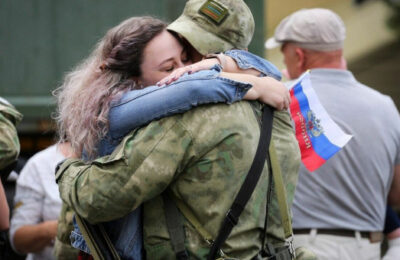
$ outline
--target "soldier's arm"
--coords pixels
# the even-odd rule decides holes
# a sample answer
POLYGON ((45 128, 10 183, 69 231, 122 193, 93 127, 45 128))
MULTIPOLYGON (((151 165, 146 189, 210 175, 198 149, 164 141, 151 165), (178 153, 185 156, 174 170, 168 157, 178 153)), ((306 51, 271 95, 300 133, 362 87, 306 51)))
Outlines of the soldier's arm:
POLYGON ((136 208, 141 204, 163 192, 176 175, 182 170, 188 159, 188 151, 192 145, 191 138, 182 125, 172 118, 154 122, 145 128, 129 134, 110 156, 100 158, 88 164, 76 159, 69 159, 62 164, 56 175, 59 186, 61 198, 78 214, 92 223, 103 222, 122 217, 136 208))
MULTIPOLYGON (((15 124, 20 120, 22 116, 14 109, 9 105, 5 105, 4 100, 0 97, 0 171, 4 169, 16 160, 18 156, 20 148, 16 129, 15 124)), ((8 229, 9 225, 9 209, 3 187, 0 182, 0 230, 8 229)))
POLYGON ((60 214, 58 219, 57 236, 55 240, 54 247, 53 255, 59 260, 78 259, 79 250, 73 247, 72 247, 70 239, 71 232, 74 230, 73 225, 73 217, 75 214, 67 205, 63 203, 60 214))
POLYGON ((20 147, 16 128, 12 121, 5 114, 0 111, 0 170, 5 168, 16 160, 20 151, 20 147))
POLYGON ((9 228, 9 209, 5 193, 2 183, 0 181, 0 231, 5 230, 9 228))
POLYGON ((7 101, 0 97, 0 170, 4 169, 16 160, 19 154, 20 148, 16 127, 15 128, 16 124, 22 120, 22 115, 10 104, 7 101))

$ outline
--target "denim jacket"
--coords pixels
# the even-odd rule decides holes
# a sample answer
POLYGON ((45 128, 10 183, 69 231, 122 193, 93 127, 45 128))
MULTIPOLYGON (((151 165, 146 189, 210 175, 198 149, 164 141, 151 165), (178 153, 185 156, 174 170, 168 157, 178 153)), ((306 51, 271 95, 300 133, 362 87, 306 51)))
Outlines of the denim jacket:
MULTIPOLYGON (((99 156, 110 154, 126 134, 136 128, 147 124, 154 120, 184 112, 199 105, 214 103, 232 103, 242 100, 251 85, 219 77, 221 67, 217 65, 210 70, 201 71, 189 75, 185 75, 175 82, 169 85, 161 87, 152 86, 139 90, 135 90, 125 93, 119 101, 112 104, 109 114, 109 131, 106 137, 99 143, 99 156)), ((141 259, 143 255, 141 206, 127 215, 119 219, 103 224, 121 259, 141 259)), ((281 80, 281 74, 277 68, 268 61, 246 51, 238 50, 231 50, 224 53, 234 59, 241 69, 255 69, 259 71, 261 76, 268 76, 281 80)), ((90 254, 90 252, 75 222, 74 223, 75 230, 70 235, 72 246, 90 254)))

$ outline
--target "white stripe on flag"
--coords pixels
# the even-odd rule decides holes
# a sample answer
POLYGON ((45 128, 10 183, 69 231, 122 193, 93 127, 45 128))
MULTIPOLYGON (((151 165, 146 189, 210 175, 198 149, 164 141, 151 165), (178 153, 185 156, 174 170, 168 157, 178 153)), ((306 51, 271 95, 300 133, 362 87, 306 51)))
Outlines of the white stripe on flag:
POLYGON ((307 96, 310 108, 316 115, 317 118, 319 119, 325 135, 329 141, 339 147, 343 147, 353 136, 345 133, 343 131, 331 118, 325 109, 320 102, 318 97, 312 86, 310 78, 310 71, 306 71, 299 79, 303 88, 303 93, 307 96))

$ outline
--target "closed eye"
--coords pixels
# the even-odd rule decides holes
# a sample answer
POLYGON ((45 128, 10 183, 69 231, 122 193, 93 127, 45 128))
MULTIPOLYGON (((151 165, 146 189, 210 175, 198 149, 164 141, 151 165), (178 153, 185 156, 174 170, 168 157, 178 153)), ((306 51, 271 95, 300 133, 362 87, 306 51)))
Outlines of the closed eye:
POLYGON ((170 67, 165 69, 166 72, 172 72, 174 70, 174 66, 172 66, 170 67))

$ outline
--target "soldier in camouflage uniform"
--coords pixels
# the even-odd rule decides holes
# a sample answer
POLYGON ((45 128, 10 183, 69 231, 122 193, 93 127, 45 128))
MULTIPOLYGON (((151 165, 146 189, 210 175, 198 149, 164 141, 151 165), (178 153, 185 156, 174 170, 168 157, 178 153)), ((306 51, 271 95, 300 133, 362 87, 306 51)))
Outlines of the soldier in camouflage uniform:
POLYGON ((71 232, 73 228, 72 220, 74 215, 74 211, 63 202, 58 221, 57 234, 54 245, 54 251, 53 253, 57 260, 65 260, 76 259, 78 258, 79 250, 71 246, 70 237, 71 232))
MULTIPOLYGON (((0 97, 0 169, 1 173, 6 172, 8 173, 11 169, 9 169, 12 165, 17 159, 20 150, 20 146, 16 129, 16 124, 21 121, 22 115, 10 104, 7 101, 0 97)), ((0 230, 8 229, 9 224, 9 210, 6 198, 2 184, 0 182, 0 215, 0 230)))
POLYGON ((241 0, 236 1, 228 0, 215 0, 211 1, 199 0, 189 0, 186 4, 181 16, 179 17, 167 27, 168 30, 176 32, 184 38, 202 55, 206 55, 210 53, 214 53, 221 52, 233 49, 247 49, 252 39, 255 26, 254 20, 251 12, 247 5, 241 0))
MULTIPOLYGON (((197 108, 183 114, 153 122, 147 127, 134 131, 125 138, 112 155, 100 158, 90 164, 74 159, 67 160, 58 172, 58 180, 62 199, 80 215, 93 223, 108 221, 123 216, 144 202, 144 243, 148 259, 174 259, 175 255, 170 243, 164 217, 163 201, 160 195, 165 189, 169 189, 174 197, 186 204, 208 232, 215 238, 224 217, 249 170, 259 139, 259 116, 254 116, 259 110, 259 104, 252 105, 248 102, 239 102, 230 106, 218 105, 197 108)), ((255 256, 261 248, 260 236, 264 226, 268 173, 269 168, 265 167, 255 191, 242 214, 239 222, 222 248, 229 257, 240 259, 249 259, 255 256)), ((275 112, 272 139, 276 147, 282 172, 295 173, 299 165, 299 152, 292 131, 289 115, 285 112, 275 112)), ((209 246, 189 222, 185 219, 186 247, 191 257, 204 260, 209 250, 209 246)), ((285 244, 278 209, 272 209, 268 231, 268 239, 277 246, 285 244)), ((276 195, 271 198, 276 205, 276 195)))
POLYGON ((16 129, 16 124, 21 121, 22 115, 10 104, 4 99, 0 98, 0 160, 0 169, 4 169, 16 160, 19 154, 20 146, 16 129))
MULTIPOLYGON (((57 174, 62 199, 79 214, 93 223, 108 221, 123 216, 144 202, 144 242, 148 259, 175 259, 165 221, 161 194, 165 189, 170 190, 175 199, 182 201, 200 221, 204 228, 215 237, 222 221, 251 165, 259 139, 259 120, 260 104, 256 103, 241 102, 228 107, 224 104, 198 108, 184 114, 163 119, 152 123, 145 128, 134 131, 128 135, 112 155, 100 158, 88 165, 77 159, 67 160, 61 167, 57 174)), ((234 48, 246 48, 250 41, 254 30, 254 23, 250 12, 241 1, 222 0, 218 1, 202 1, 194 0, 187 3, 184 14, 167 28, 179 33, 201 54, 221 51, 234 48), (219 8, 219 14, 211 13, 208 4, 215 8, 219 8), (229 15, 232 10, 240 10, 242 16, 229 15), (241 30, 228 30, 233 26, 238 26, 241 30), (243 34, 232 34, 239 31, 243 34)), ((239 222, 222 248, 228 256, 240 259, 249 259, 256 256, 261 247, 260 235, 264 224, 268 173, 266 165, 259 183, 244 211, 239 222)), ((289 115, 285 112, 275 112, 272 136, 288 191, 288 204, 292 202, 299 163, 299 151, 291 127, 289 115)), ((205 258, 209 250, 209 246, 190 223, 185 219, 186 247, 191 257, 201 259, 205 258)), ((266 240, 280 247, 285 241, 276 198, 273 194, 266 240)))

